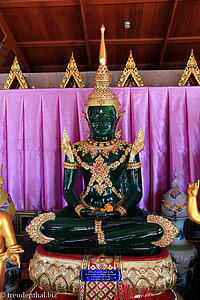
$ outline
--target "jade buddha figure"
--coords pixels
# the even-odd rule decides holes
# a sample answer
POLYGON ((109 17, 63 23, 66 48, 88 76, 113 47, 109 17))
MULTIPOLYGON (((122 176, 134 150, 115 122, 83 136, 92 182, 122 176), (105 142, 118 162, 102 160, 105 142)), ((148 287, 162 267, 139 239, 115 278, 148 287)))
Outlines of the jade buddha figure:
MULTIPOLYGON (((51 215, 50 220, 44 216, 40 222, 40 228, 42 239, 48 237, 44 249, 51 252, 76 253, 104 253, 108 255, 120 254, 125 255, 148 255, 160 253, 160 247, 156 246, 156 241, 162 239, 164 231, 160 225, 155 223, 147 223, 147 216, 137 206, 142 197, 141 164, 139 158, 139 152, 144 148, 144 138, 142 129, 139 130, 138 136, 133 145, 120 139, 120 132, 116 130, 123 113, 119 114, 120 104, 115 95, 111 90, 109 86, 111 79, 106 63, 106 55, 104 39, 104 27, 101 27, 101 40, 99 60, 100 64, 95 77, 96 85, 85 104, 86 110, 84 114, 89 127, 88 139, 71 145, 66 130, 64 129, 62 148, 65 153, 63 195, 69 205, 51 215), (84 178, 85 187, 79 198, 73 193, 79 168, 84 178)), ((26 231, 31 232, 30 226, 26 231)))

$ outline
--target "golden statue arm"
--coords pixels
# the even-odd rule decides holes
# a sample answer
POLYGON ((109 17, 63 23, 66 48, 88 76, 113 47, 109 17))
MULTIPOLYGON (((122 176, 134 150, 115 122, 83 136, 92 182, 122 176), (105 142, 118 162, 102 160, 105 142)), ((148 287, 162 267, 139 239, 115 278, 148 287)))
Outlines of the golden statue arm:
POLYGON ((200 212, 198 211, 197 200, 196 198, 198 193, 199 187, 199 179, 197 183, 189 183, 188 192, 188 199, 187 210, 188 218, 193 221, 200 224, 200 212))
POLYGON ((6 262, 7 258, 10 257, 11 261, 11 263, 16 264, 20 267, 20 253, 24 252, 24 251, 19 244, 18 246, 17 244, 12 224, 12 221, 8 213, 0 210, 0 299, 2 299, 1 294, 3 291, 3 287, 5 274, 6 262), (5 244, 4 242, 5 239, 5 244), (5 245, 6 242, 6 247, 5 245), (6 248, 7 245, 7 250, 6 248))
POLYGON ((13 228, 11 219, 9 215, 5 212, 1 212, 0 217, 0 236, 4 238, 7 248, 6 252, 3 251, 5 251, 4 244, 0 244, 0 261, 2 261, 10 257, 12 263, 17 264, 20 268, 20 258, 19 254, 24 252, 24 251, 19 244, 18 246, 17 244, 13 228))

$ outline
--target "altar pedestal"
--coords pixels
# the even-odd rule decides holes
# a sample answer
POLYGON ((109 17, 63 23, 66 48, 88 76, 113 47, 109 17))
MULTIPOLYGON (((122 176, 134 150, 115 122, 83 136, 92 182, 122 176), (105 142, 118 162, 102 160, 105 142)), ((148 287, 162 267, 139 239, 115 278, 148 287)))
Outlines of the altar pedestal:
POLYGON ((136 286, 135 296, 140 295, 143 289, 147 289, 152 296, 157 296, 172 288, 176 280, 176 268, 171 258, 167 249, 163 247, 160 254, 152 256, 134 257, 122 257, 117 262, 114 257, 108 256, 87 256, 88 261, 87 268, 91 270, 112 270, 120 267, 123 281, 119 282, 107 282, 103 281, 99 282, 82 282, 80 279, 81 270, 85 268, 84 266, 86 258, 82 255, 70 255, 48 252, 44 250, 42 245, 39 245, 36 250, 34 257, 30 263, 29 272, 31 280, 41 289, 51 293, 62 294, 69 294, 73 296, 79 296, 80 299, 84 299, 86 293, 87 295, 87 299, 110 299, 114 299, 117 289, 120 284, 127 285, 132 289, 136 286))

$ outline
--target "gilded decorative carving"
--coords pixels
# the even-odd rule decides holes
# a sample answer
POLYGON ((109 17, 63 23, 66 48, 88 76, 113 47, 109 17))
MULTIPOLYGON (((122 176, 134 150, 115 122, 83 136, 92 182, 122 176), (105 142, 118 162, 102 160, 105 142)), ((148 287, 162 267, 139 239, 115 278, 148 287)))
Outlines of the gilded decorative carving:
POLYGON ((136 154, 143 150, 144 146, 144 137, 142 127, 139 129, 138 136, 135 140, 132 146, 131 152, 130 154, 129 163, 133 163, 134 158, 136 154))
POLYGON ((147 289, 152 295, 161 293, 168 289, 172 288, 176 281, 177 276, 176 273, 176 268, 175 264, 172 260, 170 254, 166 258, 157 260, 153 260, 131 261, 122 261, 123 267, 123 283, 132 286, 136 286, 136 295, 141 294, 143 288, 147 289))
MULTIPOLYGON (((70 294, 76 296, 81 295, 81 289, 84 290, 85 282, 80 282, 80 273, 81 269, 88 269, 88 265, 90 270, 101 269, 108 269, 112 270, 114 268, 121 269, 122 273, 122 283, 127 285, 136 286, 136 295, 140 295, 142 290, 145 288, 153 295, 161 293, 168 289, 172 288, 176 280, 176 267, 168 253, 162 258, 156 257, 149 259, 138 260, 130 259, 127 260, 119 257, 107 257, 103 255, 99 256, 92 256, 86 255, 83 260, 75 257, 70 259, 43 255, 38 254, 37 250, 30 264, 29 269, 30 278, 33 282, 42 289, 51 292, 63 294, 70 294)), ((97 288, 100 289, 102 282, 99 282, 97 288)), ((116 286, 111 287, 116 289, 116 286)), ((109 284, 108 281, 105 286, 109 284)), ((93 288, 96 288, 96 284, 93 288)))
POLYGON ((164 231, 164 235, 163 236, 159 241, 155 242, 152 243, 157 246, 164 247, 168 246, 173 240, 179 232, 177 228, 172 222, 167 219, 162 217, 163 216, 152 215, 148 215, 147 220, 147 222, 154 223, 156 223, 163 227, 164 231))
POLYGON ((123 72, 117 86, 120 87, 125 87, 129 86, 131 87, 135 86, 139 87, 144 86, 144 84, 139 74, 134 60, 132 55, 132 51, 131 50, 123 72))
POLYGON ((121 214, 122 216, 126 214, 127 212, 125 208, 121 206, 119 206, 115 209, 118 210, 121 214))
POLYGON ((85 87, 81 76, 78 69, 72 51, 72 54, 69 62, 65 72, 64 76, 60 85, 60 88, 78 88, 76 87, 81 88, 85 87), (72 82, 70 82, 70 79, 72 79, 72 82))
POLYGON ((131 148, 132 144, 129 144, 122 140, 120 140, 117 138, 113 139, 113 140, 105 142, 97 142, 91 139, 86 140, 78 142, 72 145, 73 152, 76 156, 76 152, 82 151, 82 156, 84 156, 89 153, 93 159, 96 156, 101 154, 102 155, 107 158, 108 158, 110 152, 111 152, 118 155, 118 151, 120 150, 125 151, 123 150, 127 150, 128 154, 131 150, 131 148), (78 146, 77 150, 76 147, 76 146, 78 146), (125 147, 128 146, 128 148, 125 147))
POLYGON ((80 204, 76 206, 75 211, 80 217, 80 211, 85 208, 82 204, 80 204))
POLYGON ((27 84, 22 72, 20 68, 20 66, 16 56, 15 56, 10 72, 3 89, 9 89, 13 88, 12 85, 13 81, 16 79, 18 83, 14 88, 19 89, 24 89, 28 88, 28 84, 27 84))
POLYGON ((95 81, 95 86, 93 90, 89 95, 87 101, 85 102, 86 112, 86 117, 87 119, 88 107, 91 106, 114 106, 117 114, 117 117, 121 105, 113 91, 110 88, 111 77, 106 64, 107 58, 105 45, 104 40, 104 34, 105 28, 103 24, 101 27, 101 41, 99 58, 99 62, 100 64, 97 71, 94 79, 95 81))
POLYGON ((27 233, 28 233, 32 240, 38 243, 44 244, 54 240, 54 238, 50 238, 43 235, 40 229, 41 225, 45 222, 49 220, 53 220, 57 217, 56 216, 53 212, 49 212, 49 213, 40 214, 40 215, 34 218, 31 222, 26 228, 27 233))
POLYGON ((14 218, 15 214, 16 213, 14 204, 11 197, 3 188, 4 183, 3 172, 3 163, 1 166, 0 184, 0 210, 2 210, 6 212, 10 215, 11 218, 14 218))
POLYGON ((64 153, 68 156, 71 163, 74 163, 74 158, 72 150, 71 145, 68 134, 67 133, 65 126, 64 128, 62 142, 62 146, 61 146, 64 153))
POLYGON ((192 48, 190 56, 187 62, 187 64, 181 77, 181 78, 178 83, 178 86, 191 86, 200 85, 200 71, 195 58, 194 55, 193 50, 192 48))
POLYGON ((54 257, 51 257, 40 255, 36 251, 33 258, 30 263, 29 268, 29 274, 32 281, 39 287, 47 291, 64 294, 69 294, 78 295, 79 291, 80 277, 80 273, 82 266, 82 261, 75 259, 66 259, 54 257))
POLYGON ((127 165, 127 169, 131 169, 140 168, 141 166, 140 162, 136 164, 132 163, 136 154, 140 152, 144 147, 144 137, 143 133, 142 128, 139 129, 138 136, 134 141, 133 145, 117 138, 111 140, 106 142, 99 142, 95 141, 90 138, 86 140, 75 143, 71 145, 66 129, 64 128, 62 143, 62 149, 64 153, 68 156, 70 163, 66 162, 64 163, 64 167, 70 169, 75 169, 81 167, 91 172, 91 177, 87 187, 86 186, 85 192, 81 194, 80 200, 84 207, 89 208, 95 210, 100 210, 94 207, 90 207, 84 202, 84 198, 89 194, 91 187, 92 187, 101 195, 108 186, 111 188, 112 192, 116 194, 120 198, 120 203, 117 203, 115 208, 121 204, 124 198, 116 189, 113 185, 109 178, 110 169, 114 169, 120 165, 124 163, 129 153, 130 153, 129 161, 127 165), (118 160, 110 164, 105 161, 105 158, 108 158, 111 152, 118 155, 119 151, 123 151, 123 153, 118 160), (93 166, 83 161, 83 157, 89 153, 93 159, 96 157, 93 166), (96 180, 97 184, 94 184, 96 180), (75 162, 75 157, 77 162, 75 162))
POLYGON ((105 241, 105 236, 103 231, 101 227, 102 227, 102 220, 95 220, 95 233, 97 234, 98 240, 98 244, 106 244, 105 241))

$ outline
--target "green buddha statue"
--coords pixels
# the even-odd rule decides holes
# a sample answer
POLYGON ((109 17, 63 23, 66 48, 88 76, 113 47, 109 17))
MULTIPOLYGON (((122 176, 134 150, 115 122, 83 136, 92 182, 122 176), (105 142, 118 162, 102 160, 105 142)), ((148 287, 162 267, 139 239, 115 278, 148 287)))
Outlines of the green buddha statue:
MULTIPOLYGON (((142 197, 141 163, 139 159, 139 152, 144 148, 144 138, 142 129, 139 130, 138 136, 133 145, 120 139, 120 133, 117 128, 123 113, 119 114, 120 104, 115 95, 111 90, 109 85, 111 80, 106 63, 106 53, 104 39, 104 27, 101 27, 101 40, 99 60, 100 64, 95 77, 96 85, 85 104, 86 110, 84 114, 89 127, 88 139, 71 145, 66 130, 64 129, 62 148, 65 153, 63 194, 68 205, 51 216, 49 221, 45 216, 40 223, 40 231, 42 238, 49 238, 45 241, 44 249, 51 252, 66 253, 87 253, 112 255, 116 254, 127 255, 145 255, 158 254, 161 248, 156 243, 161 240, 164 232, 163 227, 155 223, 147 222, 147 216, 137 205, 142 197), (80 169, 84 179, 85 188, 78 199, 74 191, 78 169, 80 169)), ((29 234, 32 229, 28 228, 29 234)))

